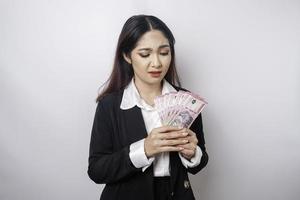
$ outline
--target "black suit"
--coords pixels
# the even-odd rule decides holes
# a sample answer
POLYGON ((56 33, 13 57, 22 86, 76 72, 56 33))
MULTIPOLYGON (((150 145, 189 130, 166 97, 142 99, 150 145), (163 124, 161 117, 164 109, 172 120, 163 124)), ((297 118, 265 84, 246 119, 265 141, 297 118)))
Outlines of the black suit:
MULTIPOLYGON (((149 166, 143 173, 141 168, 135 168, 130 159, 129 154, 129 145, 148 136, 140 108, 136 106, 127 110, 120 109, 120 105, 122 98, 123 90, 104 96, 97 105, 92 130, 90 144, 88 173, 89 177, 97 184, 106 184, 102 192, 100 200, 115 200, 119 199, 130 200, 154 200, 153 195, 153 165, 149 166)), ((195 174, 205 167, 208 161, 208 155, 205 148, 205 142, 202 127, 202 118, 200 114, 193 123, 190 129, 196 133, 198 140, 198 144, 202 151, 202 155, 200 164, 193 168, 185 168, 182 164, 177 152, 170 152, 170 168, 172 195, 173 199, 191 200, 195 199, 189 183, 187 172, 195 174)), ((185 89, 177 87, 173 85, 176 90, 185 90, 185 89)))

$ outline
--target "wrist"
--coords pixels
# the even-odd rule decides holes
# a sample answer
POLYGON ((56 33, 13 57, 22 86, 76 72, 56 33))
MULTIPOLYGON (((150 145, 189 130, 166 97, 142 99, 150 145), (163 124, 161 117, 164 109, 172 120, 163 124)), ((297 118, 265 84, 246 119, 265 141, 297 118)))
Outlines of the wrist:
POLYGON ((196 154, 192 155, 187 155, 183 153, 180 152, 181 155, 186 159, 190 161, 191 161, 191 160, 194 156, 196 154))
POLYGON ((148 146, 147 143, 148 145, 147 137, 144 141, 144 151, 147 158, 150 158, 152 156, 150 152, 149 153, 147 146, 148 146))

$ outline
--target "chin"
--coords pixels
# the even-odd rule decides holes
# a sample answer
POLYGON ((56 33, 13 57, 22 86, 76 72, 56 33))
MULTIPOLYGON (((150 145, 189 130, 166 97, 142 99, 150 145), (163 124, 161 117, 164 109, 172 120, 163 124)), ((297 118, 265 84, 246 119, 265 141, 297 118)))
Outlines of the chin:
POLYGON ((162 79, 163 78, 154 78, 156 79, 153 78, 147 81, 147 83, 151 85, 152 85, 155 84, 153 85, 161 83, 162 79))

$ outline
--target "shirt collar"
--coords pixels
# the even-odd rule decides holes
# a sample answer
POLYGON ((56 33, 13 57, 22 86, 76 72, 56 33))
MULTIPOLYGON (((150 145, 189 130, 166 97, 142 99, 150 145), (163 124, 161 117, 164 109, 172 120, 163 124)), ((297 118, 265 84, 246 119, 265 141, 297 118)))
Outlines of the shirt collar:
MULTIPOLYGON (((124 90, 121 103, 120 106, 120 108, 124 110, 129 109, 135 106, 136 105, 141 108, 148 109, 153 109, 151 106, 146 103, 145 102, 140 96, 140 95, 136 87, 134 82, 134 78, 132 78, 132 79, 125 89, 124 90)), ((177 91, 167 80, 163 79, 162 95, 171 92, 175 92, 177 91)))

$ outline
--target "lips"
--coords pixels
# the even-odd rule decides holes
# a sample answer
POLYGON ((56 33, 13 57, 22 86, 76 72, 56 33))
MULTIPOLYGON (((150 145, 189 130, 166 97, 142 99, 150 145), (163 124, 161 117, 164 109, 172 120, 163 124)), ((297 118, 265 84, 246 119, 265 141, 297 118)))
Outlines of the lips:
POLYGON ((153 77, 157 77, 155 78, 159 77, 160 77, 160 76, 162 72, 163 71, 150 71, 149 74, 153 77))
POLYGON ((162 71, 150 71, 152 72, 148 72, 151 74, 161 74, 162 71))

